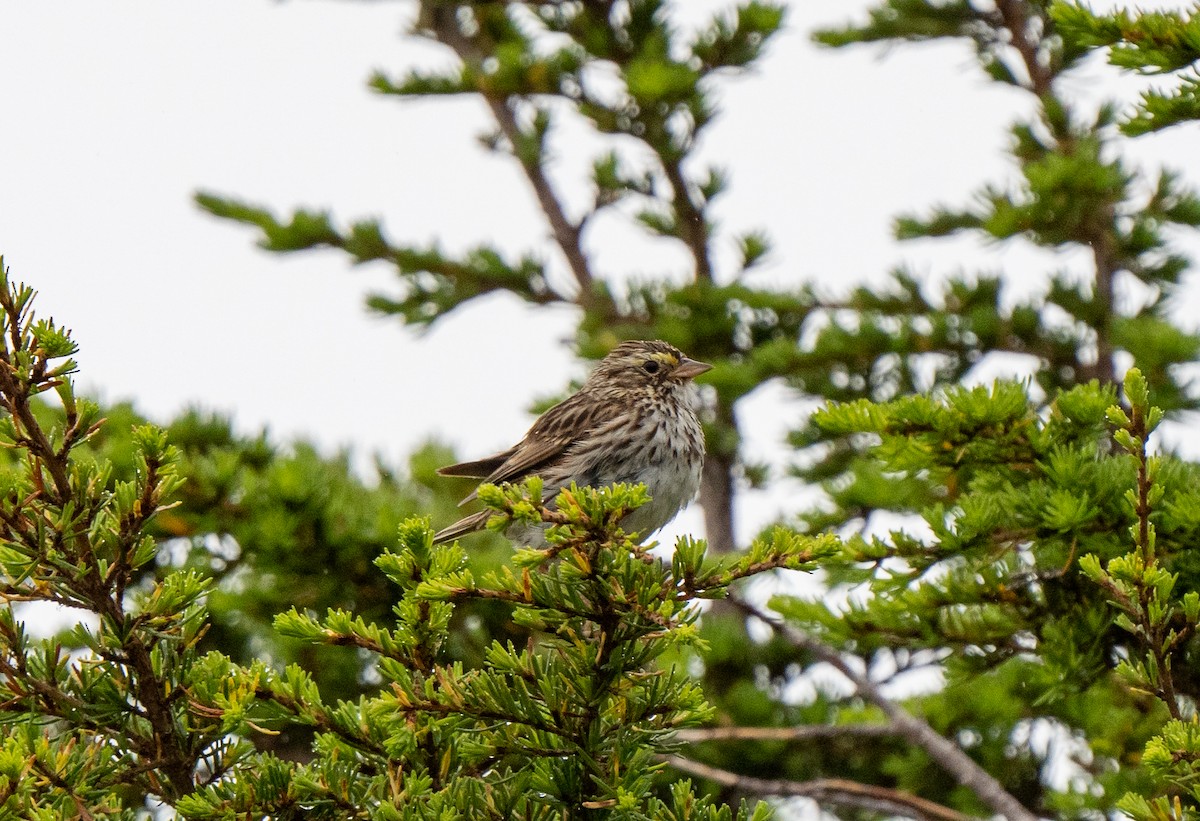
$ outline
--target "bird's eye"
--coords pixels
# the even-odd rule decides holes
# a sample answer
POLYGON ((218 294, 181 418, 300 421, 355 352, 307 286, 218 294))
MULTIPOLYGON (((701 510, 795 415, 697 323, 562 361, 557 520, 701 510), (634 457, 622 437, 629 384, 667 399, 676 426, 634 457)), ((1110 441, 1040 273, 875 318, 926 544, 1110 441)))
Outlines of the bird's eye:
POLYGON ((649 360, 642 365, 645 371, 651 374, 657 373, 659 371, 660 367, 659 363, 654 360, 649 360))

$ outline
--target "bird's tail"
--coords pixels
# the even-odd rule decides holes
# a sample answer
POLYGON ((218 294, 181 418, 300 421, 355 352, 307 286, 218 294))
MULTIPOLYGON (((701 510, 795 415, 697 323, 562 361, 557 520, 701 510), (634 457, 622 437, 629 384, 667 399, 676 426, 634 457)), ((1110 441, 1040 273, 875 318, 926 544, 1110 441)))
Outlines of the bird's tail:
POLYGON ((464 535, 483 529, 486 525, 491 516, 495 515, 495 511, 489 510, 484 510, 466 517, 436 533, 433 540, 435 544, 450 541, 464 535))

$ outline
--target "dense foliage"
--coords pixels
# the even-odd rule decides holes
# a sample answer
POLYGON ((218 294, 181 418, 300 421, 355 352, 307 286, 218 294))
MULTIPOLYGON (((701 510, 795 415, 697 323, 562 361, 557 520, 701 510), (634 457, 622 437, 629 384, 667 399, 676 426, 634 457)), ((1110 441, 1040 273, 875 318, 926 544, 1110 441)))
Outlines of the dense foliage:
POLYGON ((374 695, 356 700, 325 699, 315 676, 300 665, 238 664, 223 652, 201 650, 219 575, 194 567, 172 569, 157 579, 142 574, 161 546, 148 532, 152 518, 169 527, 177 507, 166 499, 179 489, 178 453, 162 430, 146 424, 133 429, 133 478, 114 478, 112 461, 76 451, 102 429, 98 406, 75 397, 70 377, 76 345, 53 322, 33 320, 30 287, 0 278, 0 310, 4 311, 0 400, 9 414, 0 435, 22 455, 6 470, 1 507, 3 592, 10 602, 54 603, 86 614, 80 624, 54 639, 30 639, 11 606, 0 617, 0 654, 6 733, 0 776, 6 811, 17 817, 133 817, 150 797, 189 817, 433 818, 437 817, 562 818, 603 810, 622 818, 732 818, 682 781, 660 798, 653 780, 672 733, 709 715, 702 692, 681 666, 682 653, 697 641, 695 601, 719 595, 734 581, 776 568, 809 569, 836 548, 833 537, 807 537, 779 530, 735 559, 708 561, 703 542, 683 541, 669 560, 661 560, 616 526, 623 515, 648 500, 641 487, 563 490, 553 511, 545 509, 536 479, 523 488, 487 488, 481 494, 504 521, 547 522, 547 546, 516 552, 511 566, 476 576, 459 546, 434 548, 428 520, 408 518, 373 562, 395 587, 391 627, 334 607, 319 618, 294 606, 273 619, 278 636, 314 645, 355 648, 371 660, 332 659, 346 671, 371 674, 374 695), (513 623, 531 632, 525 646, 492 640, 476 666, 454 660, 448 648, 455 606, 470 601, 503 602, 513 623), (281 758, 252 739, 306 727, 315 734, 309 763, 281 758), (43 425, 34 409, 37 395, 55 390, 63 408, 56 427, 43 425))

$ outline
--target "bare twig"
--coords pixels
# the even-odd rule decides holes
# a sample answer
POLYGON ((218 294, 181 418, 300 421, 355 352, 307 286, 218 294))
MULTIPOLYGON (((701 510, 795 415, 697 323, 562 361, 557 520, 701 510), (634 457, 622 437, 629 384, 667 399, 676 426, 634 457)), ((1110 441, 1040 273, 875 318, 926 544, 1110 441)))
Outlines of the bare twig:
POLYGON ((737 774, 674 755, 666 755, 659 758, 680 771, 714 781, 725 787, 756 795, 771 796, 804 797, 812 799, 821 804, 856 808, 927 821, 969 821, 970 817, 943 805, 893 789, 852 781, 847 779, 825 778, 800 782, 783 779, 764 779, 737 774))
POLYGON ((961 785, 972 790, 985 805, 1011 821, 1037 821, 1037 816, 1028 810, 989 773, 981 767, 955 744, 936 731, 924 720, 912 714, 885 696, 870 678, 856 670, 836 649, 739 598, 729 597, 732 605, 767 624, 791 644, 812 654, 841 672, 851 682, 862 697, 882 710, 898 734, 921 748, 961 785))

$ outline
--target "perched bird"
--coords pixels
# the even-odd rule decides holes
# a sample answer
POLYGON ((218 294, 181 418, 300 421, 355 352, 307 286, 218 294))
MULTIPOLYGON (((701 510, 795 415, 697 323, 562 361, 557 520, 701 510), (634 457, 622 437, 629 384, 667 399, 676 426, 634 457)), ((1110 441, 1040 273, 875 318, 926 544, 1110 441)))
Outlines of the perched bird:
MULTIPOLYGON (((580 390, 539 417, 520 442, 509 449, 480 460, 440 468, 440 475, 477 478, 489 484, 513 483, 534 475, 544 480, 544 498, 552 499, 568 485, 600 487, 618 483, 645 483, 652 500, 629 514, 621 524, 626 531, 647 534, 668 523, 698 490, 704 454, 704 435, 689 398, 689 381, 713 367, 686 357, 676 348, 660 341, 627 341, 618 346, 597 365, 580 390)), ((437 543, 482 529, 494 512, 484 511, 465 517, 434 535, 437 543)), ((535 532, 509 532, 509 536, 540 543, 540 528, 535 532)), ((471 502, 477 495, 472 492, 461 504, 471 502)))

